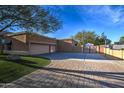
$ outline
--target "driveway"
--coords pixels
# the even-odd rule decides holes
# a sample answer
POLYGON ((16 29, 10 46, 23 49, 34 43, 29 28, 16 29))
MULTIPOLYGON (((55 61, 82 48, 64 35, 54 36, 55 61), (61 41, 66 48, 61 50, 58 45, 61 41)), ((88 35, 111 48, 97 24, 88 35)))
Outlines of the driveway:
POLYGON ((51 63, 51 64, 36 71, 17 80, 11 83, 4 86, 5 87, 30 87, 49 88, 47 87, 54 88, 60 87, 58 88, 76 88, 74 87, 81 88, 92 88, 97 87, 95 88, 112 87, 124 87, 124 68, 122 64, 120 64, 124 62, 118 60, 108 59, 102 55, 98 54, 92 54, 74 53, 55 53, 51 54, 39 55, 42 57, 50 58, 52 62, 51 63))

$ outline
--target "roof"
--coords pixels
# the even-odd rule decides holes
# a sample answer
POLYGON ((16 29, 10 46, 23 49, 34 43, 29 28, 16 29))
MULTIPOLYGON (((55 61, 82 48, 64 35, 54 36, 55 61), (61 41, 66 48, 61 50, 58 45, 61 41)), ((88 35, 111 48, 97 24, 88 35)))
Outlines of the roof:
POLYGON ((12 32, 0 32, 0 35, 5 35, 12 34, 12 32))
POLYGON ((120 49, 124 48, 124 45, 113 45, 113 49, 120 49))
POLYGON ((71 40, 75 42, 78 42, 76 40, 69 38, 65 38, 67 39, 57 39, 60 40, 71 40))
MULTIPOLYGON (((15 36, 25 34, 29 33, 25 31, 22 32, 19 32, 10 34, 7 36, 15 36)), ((32 32, 31 34, 39 36, 50 39, 52 39, 56 40, 56 38, 52 38, 42 35, 32 32)))
POLYGON ((61 40, 74 40, 70 38, 65 38, 67 39, 58 39, 61 40))

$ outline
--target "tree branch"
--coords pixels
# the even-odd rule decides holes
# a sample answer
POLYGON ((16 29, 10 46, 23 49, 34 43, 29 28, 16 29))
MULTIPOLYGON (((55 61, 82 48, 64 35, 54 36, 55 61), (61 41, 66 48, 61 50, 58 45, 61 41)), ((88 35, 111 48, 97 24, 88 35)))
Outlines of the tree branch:
POLYGON ((3 31, 12 25, 16 20, 14 20, 11 22, 3 28, 1 29, 0 30, 1 33, 3 31))

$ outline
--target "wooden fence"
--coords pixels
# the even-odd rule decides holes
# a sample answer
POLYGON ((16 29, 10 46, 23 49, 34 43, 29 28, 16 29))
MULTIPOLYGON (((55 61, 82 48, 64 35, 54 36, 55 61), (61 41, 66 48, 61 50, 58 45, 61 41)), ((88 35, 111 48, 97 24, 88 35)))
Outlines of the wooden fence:
POLYGON ((96 46, 97 53, 101 53, 109 55, 117 58, 124 59, 124 50, 116 50, 108 48, 106 48, 103 46, 96 46))

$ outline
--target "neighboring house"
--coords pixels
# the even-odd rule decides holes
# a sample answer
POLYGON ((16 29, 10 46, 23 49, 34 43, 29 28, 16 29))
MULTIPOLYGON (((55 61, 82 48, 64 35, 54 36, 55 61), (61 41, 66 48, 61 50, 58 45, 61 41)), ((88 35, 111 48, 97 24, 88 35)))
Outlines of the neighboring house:
POLYGON ((119 50, 124 49, 124 44, 122 45, 113 45, 112 48, 113 49, 119 50))
POLYGON ((120 42, 114 42, 115 45, 120 45, 120 42))
POLYGON ((64 52, 66 51, 70 52, 68 51, 74 51, 81 52, 81 48, 76 46, 77 42, 73 41, 75 40, 70 39, 58 40, 54 38, 51 38, 44 36, 39 35, 34 33, 30 34, 25 32, 20 32, 22 33, 6 34, 4 38, 7 39, 5 40, 9 42, 4 46, 4 50, 6 53, 10 53, 13 54, 11 53, 17 54, 15 53, 20 54, 37 54, 50 53, 58 51, 64 52))
POLYGON ((86 47, 90 48, 94 47, 94 44, 90 43, 86 43, 85 46, 86 47))

